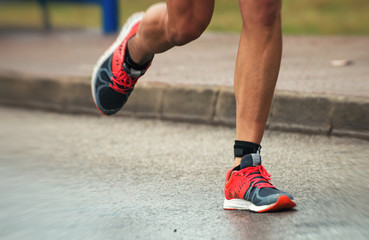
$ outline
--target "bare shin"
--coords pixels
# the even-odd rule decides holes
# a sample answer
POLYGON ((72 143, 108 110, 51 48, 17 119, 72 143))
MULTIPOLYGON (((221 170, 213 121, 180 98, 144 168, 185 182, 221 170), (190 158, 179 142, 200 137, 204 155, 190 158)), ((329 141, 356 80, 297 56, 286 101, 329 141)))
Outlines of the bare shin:
MULTIPOLYGON (((278 76, 280 66, 282 47, 281 24, 280 9, 281 11, 281 0, 239 0, 243 24, 240 40, 236 64, 234 86, 236 101, 236 139, 260 144, 263 136, 278 76)), ((236 159, 235 166, 241 159, 236 159)))

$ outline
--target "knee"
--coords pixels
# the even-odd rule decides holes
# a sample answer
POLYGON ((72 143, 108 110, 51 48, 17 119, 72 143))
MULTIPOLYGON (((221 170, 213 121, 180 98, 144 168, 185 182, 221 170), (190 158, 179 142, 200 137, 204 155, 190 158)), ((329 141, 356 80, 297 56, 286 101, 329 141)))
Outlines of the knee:
POLYGON ((167 36, 169 40, 173 45, 177 46, 181 46, 186 44, 200 37, 207 27, 210 21, 210 19, 206 19, 204 18, 196 20, 195 19, 187 18, 188 20, 177 23, 174 27, 169 26, 167 32, 167 36))
POLYGON ((203 30, 195 27, 188 27, 184 28, 171 30, 168 31, 168 38, 171 43, 176 46, 181 46, 186 44, 200 37, 203 32, 203 30))
POLYGON ((252 25, 271 26, 280 18, 281 6, 281 0, 239 0, 240 4, 242 17, 244 24, 252 25))

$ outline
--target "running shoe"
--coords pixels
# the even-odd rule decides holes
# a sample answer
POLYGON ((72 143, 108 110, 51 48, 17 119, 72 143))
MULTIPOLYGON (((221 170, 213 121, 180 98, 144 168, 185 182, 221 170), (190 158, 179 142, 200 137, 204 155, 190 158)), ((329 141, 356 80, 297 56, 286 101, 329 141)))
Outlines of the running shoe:
POLYGON ((241 165, 235 168, 228 170, 226 177, 224 193, 225 192, 224 209, 229 210, 247 210, 255 212, 267 212, 276 211, 293 208, 296 204, 291 194, 279 190, 269 182, 271 180, 270 175, 261 164, 261 156, 258 154, 248 154, 242 158, 241 165))
POLYGON ((137 81, 146 71, 150 64, 148 64, 146 69, 140 70, 129 68, 124 61, 127 41, 137 33, 139 25, 145 13, 136 13, 128 19, 126 23, 123 27, 118 37, 112 45, 104 53, 98 60, 93 72, 91 80, 91 86, 93 98, 97 108, 104 114, 111 115, 119 111, 127 101, 137 81))

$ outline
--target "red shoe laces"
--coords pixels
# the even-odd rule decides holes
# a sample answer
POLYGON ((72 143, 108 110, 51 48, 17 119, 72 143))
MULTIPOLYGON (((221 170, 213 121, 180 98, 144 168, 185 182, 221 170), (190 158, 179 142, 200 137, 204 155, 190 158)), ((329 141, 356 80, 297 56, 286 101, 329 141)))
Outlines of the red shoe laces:
POLYGON ((256 186, 254 187, 261 188, 267 187, 276 188, 268 181, 271 180, 271 176, 267 171, 262 165, 260 165, 256 167, 248 167, 243 169, 238 172, 239 174, 240 175, 245 177, 247 181, 252 183, 250 187, 256 186))
POLYGON ((138 79, 139 78, 133 78, 131 77, 121 68, 120 72, 119 72, 115 78, 114 77, 114 76, 111 77, 112 83, 110 86, 112 88, 116 91, 120 93, 125 94, 130 90, 131 90, 136 83, 138 79))

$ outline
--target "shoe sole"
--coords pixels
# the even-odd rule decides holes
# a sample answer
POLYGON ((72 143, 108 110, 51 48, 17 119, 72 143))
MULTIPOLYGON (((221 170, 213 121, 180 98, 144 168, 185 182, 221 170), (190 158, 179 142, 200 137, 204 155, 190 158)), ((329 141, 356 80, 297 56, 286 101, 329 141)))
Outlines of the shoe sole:
POLYGON ((227 210, 248 210, 254 212, 262 213, 263 212, 270 212, 283 210, 288 209, 290 209, 296 206, 296 203, 289 198, 288 196, 284 195, 283 195, 278 198, 277 202, 274 203, 269 205, 257 206, 252 203, 252 202, 242 199, 233 199, 229 200, 225 199, 224 202, 224 209, 227 210))
POLYGON ((140 12, 134 14, 127 20, 125 24, 122 28, 117 38, 114 42, 99 58, 96 64, 95 64, 91 78, 91 88, 94 104, 95 102, 96 107, 99 111, 105 115, 110 116, 102 111, 98 106, 95 99, 95 82, 98 71, 104 62, 111 56, 128 34, 129 32, 136 23, 142 19, 145 13, 144 12, 140 12))

